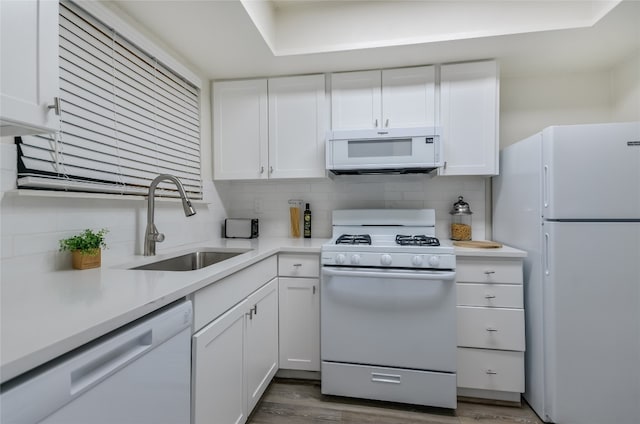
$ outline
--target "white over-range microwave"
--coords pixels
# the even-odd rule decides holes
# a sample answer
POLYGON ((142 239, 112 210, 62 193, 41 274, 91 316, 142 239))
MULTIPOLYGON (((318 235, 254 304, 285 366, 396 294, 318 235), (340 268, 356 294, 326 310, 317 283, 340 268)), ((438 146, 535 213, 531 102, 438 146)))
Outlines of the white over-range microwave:
POLYGON ((428 173, 443 165, 441 138, 437 127, 419 127, 409 128, 362 130, 348 130, 332 131, 328 133, 326 147, 326 169, 335 174, 389 174, 428 173))

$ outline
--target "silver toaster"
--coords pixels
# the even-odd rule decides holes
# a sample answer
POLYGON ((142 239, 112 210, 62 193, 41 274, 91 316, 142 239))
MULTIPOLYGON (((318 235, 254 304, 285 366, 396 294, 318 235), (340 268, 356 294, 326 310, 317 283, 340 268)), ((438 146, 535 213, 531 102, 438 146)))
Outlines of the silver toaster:
POLYGON ((224 232, 224 238, 244 238, 246 239, 257 238, 259 234, 259 230, 258 219, 227 218, 229 219, 225 219, 224 232))

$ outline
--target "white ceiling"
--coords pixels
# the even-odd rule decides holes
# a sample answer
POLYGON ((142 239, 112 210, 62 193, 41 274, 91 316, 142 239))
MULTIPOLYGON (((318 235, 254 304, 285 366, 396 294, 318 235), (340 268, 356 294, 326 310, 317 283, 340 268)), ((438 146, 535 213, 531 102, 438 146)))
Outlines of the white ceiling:
POLYGON ((106 5, 126 15, 176 52, 200 74, 209 79, 222 79, 366 69, 495 58, 500 61, 502 75, 520 75, 600 69, 607 69, 640 50, 640 0, 613 1, 517 0, 429 0, 327 1, 175 0, 108 0, 106 5))

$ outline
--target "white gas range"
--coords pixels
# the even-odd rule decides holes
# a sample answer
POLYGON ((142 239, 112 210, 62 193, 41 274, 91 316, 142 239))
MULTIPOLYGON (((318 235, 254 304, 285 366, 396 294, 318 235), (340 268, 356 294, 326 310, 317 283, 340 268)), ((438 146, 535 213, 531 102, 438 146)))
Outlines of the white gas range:
POLYGON ((333 211, 333 239, 322 247, 321 326, 322 393, 450 408, 456 408, 456 327, 455 304, 455 255, 452 247, 442 246, 435 237, 435 214, 433 210, 352 209, 333 211))

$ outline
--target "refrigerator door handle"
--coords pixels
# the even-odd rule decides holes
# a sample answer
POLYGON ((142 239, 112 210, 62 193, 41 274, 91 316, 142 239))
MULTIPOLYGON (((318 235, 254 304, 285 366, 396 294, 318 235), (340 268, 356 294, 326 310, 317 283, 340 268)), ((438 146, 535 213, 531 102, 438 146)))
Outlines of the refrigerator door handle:
POLYGON ((549 233, 544 233, 544 272, 546 276, 550 275, 549 264, 549 243, 550 237, 549 233))
POLYGON ((543 204, 544 208, 548 208, 549 204, 549 167, 548 165, 544 165, 543 170, 543 204))

